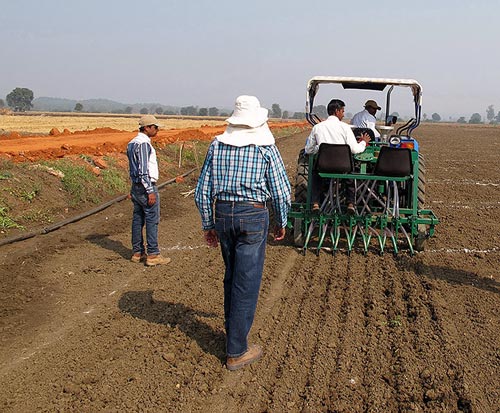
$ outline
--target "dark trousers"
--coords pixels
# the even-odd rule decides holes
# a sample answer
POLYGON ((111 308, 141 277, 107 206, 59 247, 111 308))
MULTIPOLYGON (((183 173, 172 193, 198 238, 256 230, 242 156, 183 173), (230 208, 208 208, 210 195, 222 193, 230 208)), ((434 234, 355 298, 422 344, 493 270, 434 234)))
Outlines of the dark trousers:
POLYGON ((160 253, 158 242, 158 226, 160 218, 160 197, 156 186, 153 187, 156 195, 156 203, 150 207, 148 204, 148 194, 142 184, 132 184, 131 195, 134 207, 132 222, 132 247, 133 253, 146 253, 146 249, 144 243, 143 231, 145 226, 146 235, 147 255, 156 255, 160 253))
POLYGON ((225 265, 224 288, 224 304, 225 326, 227 339, 226 352, 228 357, 237 357, 245 353, 248 348, 247 338, 253 322, 259 293, 262 276, 269 221, 269 214, 267 208, 259 208, 248 203, 221 203, 216 203, 215 212, 215 228, 220 242, 221 250, 225 265))

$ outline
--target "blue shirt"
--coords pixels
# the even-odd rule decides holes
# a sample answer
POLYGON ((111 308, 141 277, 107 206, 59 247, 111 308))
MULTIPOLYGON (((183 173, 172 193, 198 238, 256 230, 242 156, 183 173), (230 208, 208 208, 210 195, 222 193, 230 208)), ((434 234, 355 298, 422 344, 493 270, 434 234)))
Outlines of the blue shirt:
POLYGON ((214 200, 247 202, 265 202, 271 198, 277 224, 284 228, 287 222, 287 216, 291 201, 291 189, 279 151, 275 145, 258 146, 254 145, 239 147, 224 144, 214 139, 208 150, 195 192, 195 201, 201 216, 203 230, 214 229, 213 206, 214 200))

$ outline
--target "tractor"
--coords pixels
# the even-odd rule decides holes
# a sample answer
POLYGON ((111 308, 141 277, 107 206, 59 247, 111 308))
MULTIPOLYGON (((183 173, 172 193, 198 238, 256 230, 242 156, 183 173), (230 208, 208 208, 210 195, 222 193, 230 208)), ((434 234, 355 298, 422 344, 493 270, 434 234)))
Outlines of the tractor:
MULTIPOLYGON (((306 119, 313 126, 323 120, 314 111, 314 100, 321 84, 337 84, 344 88, 385 92, 385 118, 383 124, 376 126, 381 139, 370 141, 363 153, 352 155, 347 145, 321 144, 317 154, 306 155, 303 149, 299 153, 295 185, 295 197, 288 216, 288 226, 293 229, 294 244, 305 254, 308 249, 314 249, 318 255, 321 250, 330 250, 334 253, 341 249, 349 254, 354 250, 366 253, 371 250, 381 254, 390 249, 395 254, 405 248, 412 256, 415 251, 423 251, 427 239, 433 235, 435 226, 439 221, 433 212, 425 207, 425 161, 416 139, 411 134, 420 124, 421 113, 422 87, 417 81, 410 79, 397 79, 315 76, 307 83, 306 108, 306 119), (411 92, 415 114, 407 122, 396 128, 397 118, 391 115, 391 95, 395 87, 408 88, 411 92), (320 210, 312 207, 311 197, 312 173, 318 173, 324 185, 320 210), (354 212, 346 209, 345 189, 348 185, 354 185, 355 201, 354 212)), ((372 131, 360 128, 352 128, 355 136, 372 131)))

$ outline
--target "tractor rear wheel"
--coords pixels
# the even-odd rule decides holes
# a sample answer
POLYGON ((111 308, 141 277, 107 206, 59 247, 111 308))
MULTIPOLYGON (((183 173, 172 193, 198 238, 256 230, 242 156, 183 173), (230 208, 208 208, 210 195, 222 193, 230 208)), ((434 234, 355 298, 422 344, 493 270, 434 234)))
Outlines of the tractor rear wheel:
POLYGON ((426 175, 425 161, 422 154, 419 153, 418 158, 419 156, 419 162, 418 185, 418 210, 423 209, 425 202, 425 188, 426 184, 425 173, 426 175))
MULTIPOLYGON (((426 184, 425 175, 425 160, 422 154, 418 153, 419 161, 418 186, 418 210, 424 209, 425 199, 425 188, 426 184)), ((427 234, 428 230, 427 225, 423 224, 418 224, 417 229, 417 233, 414 239, 414 249, 417 251, 424 251, 425 247, 425 243, 427 239, 427 234)))
POLYGON ((304 243, 304 234, 302 231, 302 227, 303 219, 301 218, 296 218, 294 219, 293 230, 293 235, 294 245, 297 247, 303 247, 304 243))
MULTIPOLYGON (((296 203, 307 203, 308 170, 309 168, 309 156, 305 152, 303 148, 298 155, 297 168, 294 191, 294 198, 296 203)), ((303 225, 303 220, 300 218, 295 218, 293 225, 294 244, 298 247, 302 247, 304 243, 303 225)))
POLYGON ((297 171, 296 175, 294 192, 295 202, 301 203, 305 203, 307 200, 308 173, 309 163, 309 156, 305 152, 303 148, 299 154, 297 165, 297 171))

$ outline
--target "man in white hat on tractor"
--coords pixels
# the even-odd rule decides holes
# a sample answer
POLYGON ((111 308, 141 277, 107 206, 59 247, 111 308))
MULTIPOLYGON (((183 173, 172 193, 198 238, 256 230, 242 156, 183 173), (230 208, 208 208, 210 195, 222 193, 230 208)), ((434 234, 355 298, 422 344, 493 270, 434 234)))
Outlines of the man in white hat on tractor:
POLYGON ((269 222, 268 206, 272 205, 275 219, 274 240, 284 239, 290 200, 290 186, 280 154, 275 144, 275 140, 267 124, 268 110, 261 107, 257 97, 244 95, 237 97, 233 114, 226 120, 229 124, 223 134, 215 137, 208 150, 195 192, 195 202, 200 212, 206 243, 212 247, 217 247, 219 241, 225 265, 224 286, 224 306, 226 341, 226 367, 230 370, 236 370, 259 359, 262 354, 261 346, 248 344, 248 335, 254 319, 262 275, 269 222))
POLYGON ((351 120, 351 124, 357 127, 362 128, 367 128, 372 130, 376 141, 380 141, 380 134, 375 127, 376 123, 376 117, 375 117, 377 110, 380 110, 381 108, 376 101, 372 100, 367 100, 364 106, 364 110, 355 114, 351 120))

